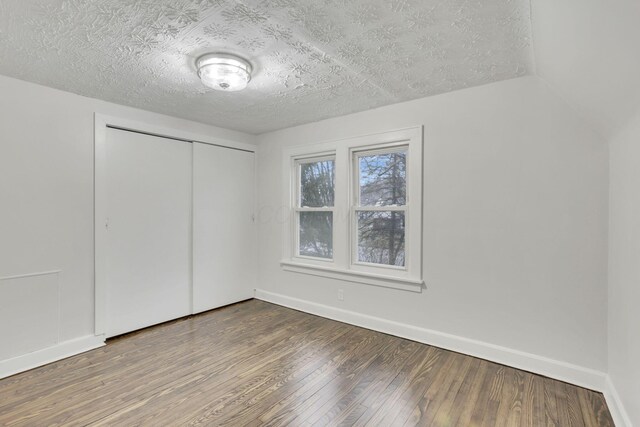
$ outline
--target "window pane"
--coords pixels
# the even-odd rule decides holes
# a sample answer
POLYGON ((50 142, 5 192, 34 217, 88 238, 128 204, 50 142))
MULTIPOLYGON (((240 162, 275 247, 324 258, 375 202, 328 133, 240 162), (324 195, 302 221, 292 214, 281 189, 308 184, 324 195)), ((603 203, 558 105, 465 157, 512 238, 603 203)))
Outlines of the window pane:
POLYGON ((391 211, 357 211, 358 233, 358 261, 363 262, 387 265, 401 266, 405 266, 405 216, 404 212, 391 211))
POLYGON ((333 257, 332 236, 333 216, 333 212, 299 212, 299 234, 299 254, 305 256, 317 257, 330 259, 333 257))
POLYGON ((406 150, 389 153, 359 156, 359 166, 360 206, 375 206, 406 205, 406 150))
POLYGON ((323 161, 304 163, 300 164, 300 207, 330 207, 334 206, 334 185, 335 179, 334 170, 335 160, 323 160, 323 161))

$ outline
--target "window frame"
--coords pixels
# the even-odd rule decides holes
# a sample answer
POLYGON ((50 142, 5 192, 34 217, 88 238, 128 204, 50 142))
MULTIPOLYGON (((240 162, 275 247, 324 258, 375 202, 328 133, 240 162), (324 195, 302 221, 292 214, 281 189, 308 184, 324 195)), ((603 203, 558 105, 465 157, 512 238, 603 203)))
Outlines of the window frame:
POLYGON ((409 257, 406 255, 410 249, 407 243, 410 228, 409 221, 409 169, 409 148, 408 144, 400 143, 393 143, 376 146, 359 148, 350 150, 351 162, 350 208, 351 236, 350 244, 351 264, 351 268, 361 271, 370 271, 374 273, 380 269, 408 271, 409 267, 408 265, 409 257), (389 265, 359 261, 358 250, 358 224, 357 213, 361 211, 370 212, 388 212, 392 211, 403 212, 405 216, 405 262, 403 266, 389 265), (400 151, 401 147, 407 153, 406 190, 406 199, 404 205, 374 206, 362 206, 360 198, 360 166, 359 161, 360 157, 370 155, 394 153, 400 151))
MULTIPOLYGON (((296 145, 283 150, 283 188, 285 212, 289 212, 283 222, 283 256, 281 263, 282 270, 416 292, 421 292, 424 284, 422 275, 422 207, 423 171, 423 126, 409 128, 313 144, 296 145), (399 147, 405 148, 407 153, 406 200, 404 207, 405 215, 405 267, 357 262, 357 246, 356 205, 359 201, 359 168, 355 167, 356 155, 368 152, 381 153, 385 151, 397 151, 399 147), (325 158, 334 158, 334 188, 333 225, 333 260, 299 255, 298 203, 300 188, 299 164, 325 158)), ((387 205, 378 209, 384 211, 395 210, 387 205)))
POLYGON ((293 192, 294 200, 292 204, 292 208, 294 232, 294 257, 301 260, 326 263, 333 263, 335 254, 334 249, 335 230, 333 224, 335 221, 335 182, 334 180, 334 204, 330 207, 305 207, 301 206, 302 194, 302 186, 301 165, 311 163, 334 160, 334 175, 335 173, 335 153, 323 155, 304 157, 298 157, 294 159, 294 186, 295 188, 293 192), (331 231, 332 235, 332 254, 331 258, 316 257, 307 255, 300 254, 300 217, 302 212, 332 212, 332 227, 331 231))

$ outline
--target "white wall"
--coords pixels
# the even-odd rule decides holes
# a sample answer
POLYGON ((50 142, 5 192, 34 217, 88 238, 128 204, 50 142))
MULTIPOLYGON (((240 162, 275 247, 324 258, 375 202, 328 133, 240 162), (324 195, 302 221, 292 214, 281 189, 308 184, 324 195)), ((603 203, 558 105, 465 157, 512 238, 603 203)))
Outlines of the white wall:
POLYGON ((572 111, 536 77, 527 77, 394 105, 270 133, 259 137, 259 285, 266 291, 494 344, 605 372, 606 368, 606 316, 608 149, 595 134, 585 128, 572 111), (282 147, 390 130, 423 124, 425 128, 425 159, 424 265, 427 290, 421 294, 332 280, 282 271, 279 262, 282 255, 281 206, 282 147), (337 301, 337 289, 344 288, 344 301, 337 301))
POLYGON ((640 237, 638 233, 640 200, 638 195, 640 158, 640 127, 637 116, 640 105, 640 86, 637 82, 640 71, 640 56, 637 51, 640 38, 640 2, 633 0, 620 0, 612 2, 597 0, 537 0, 531 2, 533 39, 538 74, 574 106, 593 128, 603 135, 610 146, 610 201, 608 341, 609 371, 612 382, 635 424, 640 426, 640 373, 637 361, 640 357, 640 318, 638 314, 640 270, 637 266, 639 258, 640 237))
POLYGON ((630 119, 640 102, 640 86, 637 81, 640 74, 640 56, 637 51, 640 38, 640 2, 633 0, 604 1, 600 0, 531 0, 533 41, 538 74, 583 114, 603 136, 610 136, 630 119))
MULTIPOLYGON (((59 318, 57 333, 60 342, 92 334, 94 322, 93 269, 93 148, 94 112, 138 120, 152 124, 242 142, 255 143, 254 136, 142 111, 68 93, 6 77, 0 77, 0 278, 53 270, 62 270, 57 279, 42 280, 31 279, 23 283, 15 280, 0 282, 0 291, 7 291, 7 286, 45 286, 49 282, 59 287, 59 313, 40 319, 38 311, 39 293, 35 290, 26 296, 32 299, 21 310, 29 312, 34 322, 59 318)), ((9 350, 3 353, 15 355, 10 349, 15 344, 3 336, 1 345, 9 350)), ((13 330, 25 330, 25 325, 14 325, 13 330)), ((9 322, 0 313, 1 322, 9 322)), ((7 295, 0 294, 0 300, 7 295)))
POLYGON ((634 120, 610 141, 610 208, 609 275, 609 374, 632 423, 640 427, 640 109, 634 120))

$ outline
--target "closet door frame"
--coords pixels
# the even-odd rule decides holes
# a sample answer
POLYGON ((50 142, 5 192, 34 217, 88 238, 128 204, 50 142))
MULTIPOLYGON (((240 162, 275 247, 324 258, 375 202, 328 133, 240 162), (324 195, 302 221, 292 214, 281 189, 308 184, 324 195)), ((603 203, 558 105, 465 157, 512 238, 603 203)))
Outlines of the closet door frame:
MULTIPOLYGON (((197 142, 256 153, 256 146, 246 143, 223 139, 155 125, 141 121, 95 113, 94 118, 94 335, 104 337, 106 330, 106 320, 107 316, 106 295, 107 291, 106 268, 107 239, 105 221, 107 209, 107 190, 106 157, 107 129, 112 128, 179 140, 192 143, 197 142)), ((257 188, 257 182, 254 182, 254 195, 257 188)), ((257 197, 254 202, 254 212, 256 211, 257 197)))

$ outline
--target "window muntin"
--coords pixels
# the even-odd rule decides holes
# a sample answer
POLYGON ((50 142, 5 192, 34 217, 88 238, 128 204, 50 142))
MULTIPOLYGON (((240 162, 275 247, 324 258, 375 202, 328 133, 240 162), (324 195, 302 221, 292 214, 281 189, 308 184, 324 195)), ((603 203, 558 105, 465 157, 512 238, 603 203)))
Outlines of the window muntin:
POLYGON ((388 267, 405 268, 406 262, 405 234, 407 203, 407 146, 402 146, 354 153, 354 166, 356 187, 353 207, 355 228, 354 263, 388 267))
POLYGON ((296 254, 300 257, 306 257, 329 261, 333 259, 333 227, 335 196, 335 158, 330 157, 303 159, 296 161, 297 190, 295 211, 296 219, 296 254))

